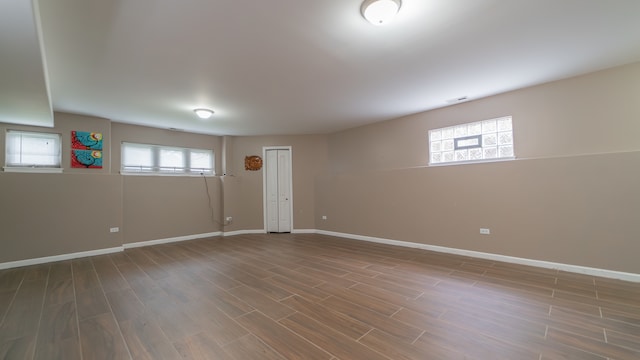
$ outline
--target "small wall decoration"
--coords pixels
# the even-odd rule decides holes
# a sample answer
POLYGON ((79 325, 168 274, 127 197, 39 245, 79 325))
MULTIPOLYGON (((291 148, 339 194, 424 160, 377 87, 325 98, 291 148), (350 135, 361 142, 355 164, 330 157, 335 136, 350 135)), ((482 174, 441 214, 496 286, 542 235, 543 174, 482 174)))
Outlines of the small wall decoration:
POLYGON ((94 150, 87 150, 71 149, 71 168, 102 168, 102 151, 94 150))
POLYGON ((71 131, 71 168, 102 168, 102 150, 103 138, 102 133, 78 131, 71 131))
POLYGON ((256 171, 261 169, 263 164, 262 157, 255 155, 252 156, 246 156, 245 159, 245 170, 252 171, 256 171))
POLYGON ((71 137, 72 149, 89 150, 102 150, 102 144, 103 138, 102 133, 91 132, 75 131, 71 131, 71 137))

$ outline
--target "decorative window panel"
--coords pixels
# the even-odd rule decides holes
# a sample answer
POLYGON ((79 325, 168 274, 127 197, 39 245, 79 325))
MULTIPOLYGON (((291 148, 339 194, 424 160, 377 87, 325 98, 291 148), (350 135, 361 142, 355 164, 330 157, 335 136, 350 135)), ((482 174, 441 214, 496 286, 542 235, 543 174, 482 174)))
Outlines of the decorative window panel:
POLYGON ((511 159, 515 158, 513 133, 512 116, 498 118, 453 126, 429 131, 429 164, 434 165, 454 163, 460 163, 490 161, 511 159))

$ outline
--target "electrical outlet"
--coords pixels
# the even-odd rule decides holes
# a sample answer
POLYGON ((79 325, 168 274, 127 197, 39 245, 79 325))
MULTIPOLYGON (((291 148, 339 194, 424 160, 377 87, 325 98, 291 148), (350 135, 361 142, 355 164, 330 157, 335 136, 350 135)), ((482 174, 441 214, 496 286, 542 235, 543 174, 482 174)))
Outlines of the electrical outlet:
POLYGON ((231 216, 225 218, 225 220, 226 224, 230 224, 233 220, 233 217, 229 217, 231 216))
POLYGON ((490 233, 490 229, 488 228, 480 228, 480 234, 487 235, 491 234, 490 233))
POLYGON ((327 220, 327 216, 325 215, 323 215, 322 218, 322 220, 327 220))
POLYGON ((119 227, 112 227, 111 229, 110 227, 110 231, 111 233, 115 233, 119 232, 119 227))

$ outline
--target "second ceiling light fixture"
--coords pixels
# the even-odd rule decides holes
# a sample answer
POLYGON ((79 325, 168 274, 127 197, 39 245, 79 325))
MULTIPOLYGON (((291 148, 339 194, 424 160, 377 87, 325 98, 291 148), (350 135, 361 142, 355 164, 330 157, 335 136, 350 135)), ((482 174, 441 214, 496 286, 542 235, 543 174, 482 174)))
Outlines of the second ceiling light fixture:
POLYGON ((391 21, 397 14, 401 6, 401 0, 366 0, 362 3, 361 12, 365 19, 375 25, 384 25, 391 21))

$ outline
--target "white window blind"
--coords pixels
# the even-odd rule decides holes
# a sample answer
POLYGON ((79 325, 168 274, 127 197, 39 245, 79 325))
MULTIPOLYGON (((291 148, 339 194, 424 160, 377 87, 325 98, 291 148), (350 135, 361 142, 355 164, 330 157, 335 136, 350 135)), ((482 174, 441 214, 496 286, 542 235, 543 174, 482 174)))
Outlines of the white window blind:
POLYGON ((157 145, 133 143, 122 143, 121 169, 122 173, 142 173, 173 174, 194 175, 205 174, 210 175, 214 174, 213 150, 172 147, 157 145))
POLYGON ((167 148, 159 148, 160 153, 159 160, 160 170, 167 172, 184 172, 187 170, 184 153, 188 151, 187 149, 167 148))
POLYGON ((122 148, 122 164, 121 168, 123 171, 148 172, 152 171, 154 167, 153 152, 153 147, 149 145, 123 143, 122 148))
POLYGON ((198 150, 192 149, 190 152, 190 172, 199 172, 204 171, 211 170, 212 162, 212 152, 207 150, 198 150))
POLYGON ((8 130, 6 136, 6 151, 5 168, 61 168, 61 134, 51 133, 31 132, 8 130))

